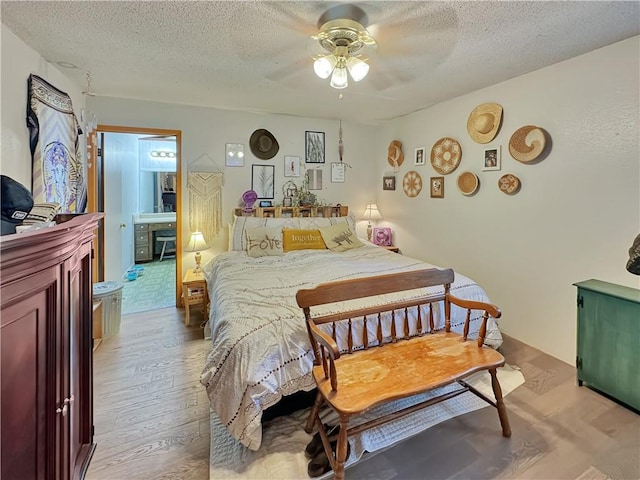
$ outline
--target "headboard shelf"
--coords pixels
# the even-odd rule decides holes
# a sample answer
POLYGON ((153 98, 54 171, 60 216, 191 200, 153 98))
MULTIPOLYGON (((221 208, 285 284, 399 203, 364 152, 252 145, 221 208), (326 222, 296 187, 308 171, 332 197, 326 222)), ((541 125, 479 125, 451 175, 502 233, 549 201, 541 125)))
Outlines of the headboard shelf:
POLYGON ((255 208, 250 212, 244 212, 242 208, 234 208, 234 215, 239 216, 270 217, 278 218, 282 217, 286 218, 291 217, 342 217, 348 215, 348 206, 337 205, 335 206, 305 207, 283 207, 279 206, 273 207, 261 207, 255 208))

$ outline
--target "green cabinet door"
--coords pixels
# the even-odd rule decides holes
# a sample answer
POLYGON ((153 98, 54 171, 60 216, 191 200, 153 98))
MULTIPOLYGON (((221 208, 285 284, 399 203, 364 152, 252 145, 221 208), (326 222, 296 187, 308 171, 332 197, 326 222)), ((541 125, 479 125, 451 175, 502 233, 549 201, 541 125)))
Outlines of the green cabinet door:
POLYGON ((578 287, 577 364, 577 376, 579 384, 584 383, 640 411, 640 290, 595 280, 589 280, 574 284, 578 287))

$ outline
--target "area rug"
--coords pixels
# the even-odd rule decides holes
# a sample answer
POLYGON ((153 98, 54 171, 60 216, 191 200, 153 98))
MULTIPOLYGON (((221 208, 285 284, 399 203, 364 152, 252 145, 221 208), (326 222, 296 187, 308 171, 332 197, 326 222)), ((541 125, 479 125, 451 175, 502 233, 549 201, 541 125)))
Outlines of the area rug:
MULTIPOLYGON (((303 427, 310 409, 304 409, 285 417, 276 418, 264 425, 262 445, 258 451, 252 451, 243 446, 230 435, 213 412, 210 418, 211 439, 210 456, 210 480, 237 479, 307 479, 307 459, 304 454, 305 447, 312 437, 304 432, 303 427)), ((412 414, 401 419, 363 433, 350 439, 351 454, 346 463, 346 467, 362 459, 364 451, 374 453, 415 435, 450 418, 490 406, 472 393, 468 392, 412 414)), ((516 367, 506 366, 497 370, 504 397, 524 382, 524 377, 516 367)), ((489 373, 484 371, 467 378, 468 383, 490 398, 494 398, 489 373)), ((394 408, 406 406, 457 388, 454 384, 420 396, 419 400, 396 402, 394 408)), ((322 422, 337 423, 333 413, 326 411, 322 422)), ((373 417, 378 416, 383 409, 374 409, 369 415, 373 417)), ((319 479, 332 477, 330 472, 319 479)), ((499 429, 497 413, 496 424, 499 429)))
POLYGON ((161 262, 157 261, 144 264, 141 264, 144 268, 141 275, 136 279, 132 281, 123 280, 124 284, 122 298, 122 315, 175 306, 176 302, 175 293, 176 284, 175 279, 175 274, 176 265, 175 258, 166 259, 161 262))

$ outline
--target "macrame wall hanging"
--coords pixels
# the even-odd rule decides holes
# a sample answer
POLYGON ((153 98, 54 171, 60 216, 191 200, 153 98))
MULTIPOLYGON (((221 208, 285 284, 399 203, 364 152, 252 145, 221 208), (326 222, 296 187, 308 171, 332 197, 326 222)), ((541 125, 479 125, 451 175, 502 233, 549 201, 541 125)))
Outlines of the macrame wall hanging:
POLYGON ((222 198, 223 174, 209 155, 205 154, 189 164, 187 183, 189 191, 189 219, 191 231, 201 231, 207 243, 218 235, 222 226, 222 198), (208 160, 205 165, 195 165, 203 160, 208 160), (204 171, 213 169, 217 171, 204 171), (194 169, 203 171, 190 171, 194 169))

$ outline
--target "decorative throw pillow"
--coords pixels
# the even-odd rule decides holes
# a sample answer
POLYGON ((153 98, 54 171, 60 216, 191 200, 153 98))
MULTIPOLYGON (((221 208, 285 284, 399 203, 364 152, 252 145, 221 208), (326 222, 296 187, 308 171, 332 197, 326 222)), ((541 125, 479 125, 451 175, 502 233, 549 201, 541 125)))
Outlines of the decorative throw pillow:
POLYGON ((236 216, 230 234, 230 243, 229 250, 240 251, 247 251, 246 238, 245 230, 258 227, 291 228, 299 228, 298 223, 298 218, 273 218, 246 216, 236 216))
POLYGON ((284 252, 307 249, 326 249, 326 246, 322 236, 318 230, 283 229, 283 246, 284 252))
POLYGON ((273 227, 257 227, 245 229, 247 252, 250 257, 279 256, 283 255, 282 229, 273 227))
POLYGON ((338 252, 360 247, 364 245, 357 237, 353 231, 349 227, 347 223, 343 223, 341 222, 331 226, 320 228, 320 232, 325 243, 330 250, 338 252))

